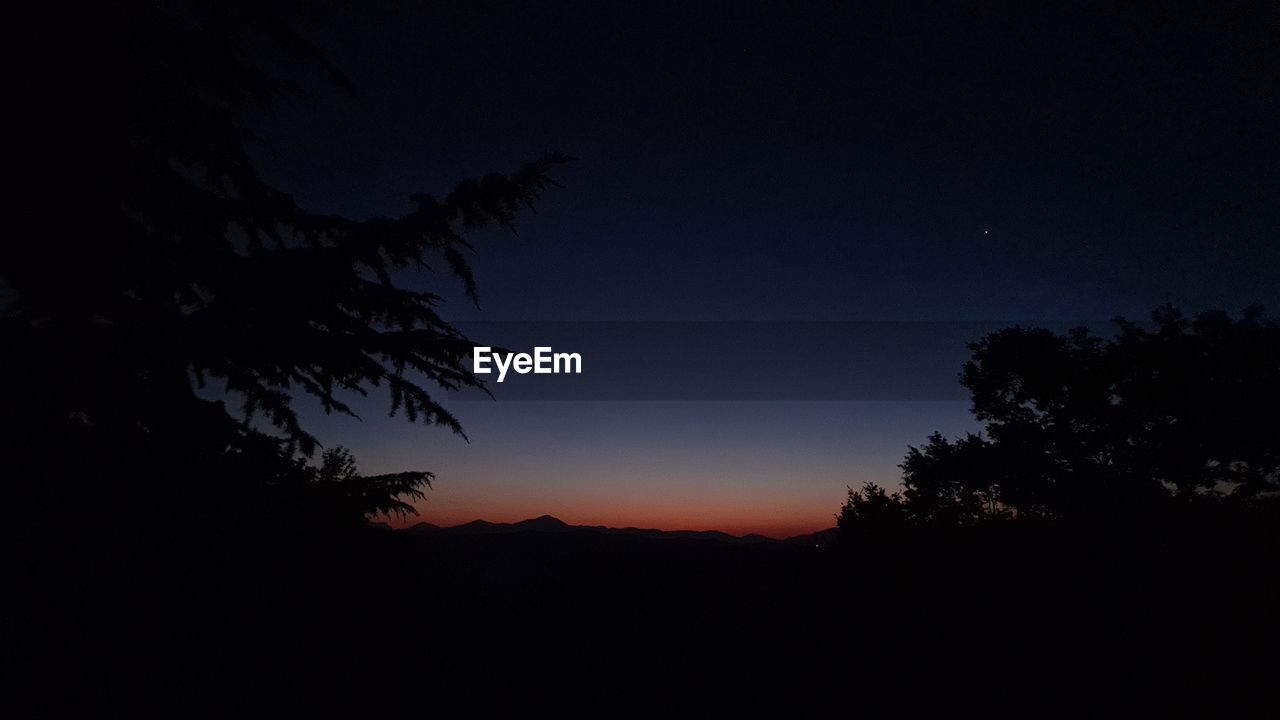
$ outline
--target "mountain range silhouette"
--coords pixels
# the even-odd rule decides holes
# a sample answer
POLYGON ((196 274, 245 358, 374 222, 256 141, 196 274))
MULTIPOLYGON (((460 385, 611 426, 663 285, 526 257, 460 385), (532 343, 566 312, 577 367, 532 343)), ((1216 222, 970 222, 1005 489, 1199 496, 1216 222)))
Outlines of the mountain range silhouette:
MULTIPOLYGON (((734 544, 779 543, 800 544, 827 544, 834 536, 835 528, 789 537, 781 540, 754 533, 741 536, 736 536, 722 531, 706 530, 665 530, 631 527, 617 528, 595 525, 573 525, 553 516, 545 515, 512 523, 495 523, 479 519, 456 526, 444 527, 427 522, 421 522, 398 531, 412 534, 465 535, 507 534, 526 532, 543 533, 587 533, 636 536, 657 539, 692 539, 734 544)), ((383 529, 391 529, 387 524, 379 524, 383 529)))

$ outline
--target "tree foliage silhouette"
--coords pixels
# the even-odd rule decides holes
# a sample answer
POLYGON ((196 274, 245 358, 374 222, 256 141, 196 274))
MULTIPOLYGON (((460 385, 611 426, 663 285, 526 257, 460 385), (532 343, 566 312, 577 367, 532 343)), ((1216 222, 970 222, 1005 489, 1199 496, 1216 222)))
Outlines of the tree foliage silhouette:
POLYGON ((889 496, 851 495, 840 517, 858 521, 873 498, 900 506, 879 513, 900 512, 917 525, 966 525, 997 518, 1122 519, 1176 505, 1219 503, 1239 505, 1280 492, 1280 419, 1273 411, 1280 399, 1280 328, 1253 307, 1237 319, 1215 310, 1189 318, 1168 306, 1153 313, 1151 329, 1118 318, 1116 335, 1105 340, 1080 327, 1060 335, 1045 329, 1014 327, 992 333, 969 346, 973 354, 962 370, 961 381, 971 392, 975 417, 984 423, 984 433, 951 441, 935 433, 922 448, 911 447, 902 465, 904 492, 889 496))
POLYGON ((922 448, 910 447, 902 465, 904 486, 903 503, 912 516, 928 523, 944 525, 965 525, 1000 516, 1005 511, 1000 499, 1002 487, 1010 483, 1001 481, 1004 469, 995 447, 980 436, 969 434, 953 443, 935 432, 922 448))
POLYGON ((362 475, 358 470, 356 460, 346 448, 338 446, 322 451, 319 463, 313 466, 300 457, 294 459, 295 467, 288 477, 291 482, 283 487, 288 505, 296 509, 300 506, 309 518, 343 527, 360 526, 368 517, 378 515, 402 517, 417 513, 411 501, 424 499, 423 487, 429 487, 434 476, 431 472, 411 471, 371 476, 362 475))
MULTIPOLYGON (((262 59, 287 56, 331 79, 343 80, 279 17, 251 2, 200 5, 131 3, 36 13, 23 41, 8 52, 20 142, 9 158, 11 176, 23 178, 14 195, 21 212, 12 240, 0 246, 5 305, 0 330, 16 368, 4 377, 30 440, 56 437, 61 447, 82 437, 95 452, 113 444, 205 467, 229 459, 280 457, 274 473, 284 473, 295 450, 311 456, 318 442, 299 422, 294 399, 305 394, 318 399, 326 412, 354 414, 342 396, 386 388, 392 413, 462 432, 461 426, 431 392, 478 384, 462 363, 472 344, 438 314, 441 295, 405 286, 404 273, 442 271, 458 279, 467 296, 478 303, 477 287, 468 264, 466 232, 488 226, 511 228, 514 217, 554 184, 548 173, 568 157, 552 153, 508 173, 463 182, 442 198, 418 192, 401 216, 358 219, 308 211, 257 173, 249 147, 256 139, 243 117, 289 90, 289 75, 271 75, 262 59), (234 411, 210 396, 218 389, 242 400, 234 411)), ((361 498, 368 511, 408 510, 391 496, 411 496, 428 476, 420 474, 370 485, 380 499, 361 498)))
POLYGON ((846 501, 837 517, 837 527, 843 536, 886 537, 904 528, 909 520, 906 506, 901 493, 895 492, 891 494, 877 484, 868 482, 858 489, 849 488, 846 501))

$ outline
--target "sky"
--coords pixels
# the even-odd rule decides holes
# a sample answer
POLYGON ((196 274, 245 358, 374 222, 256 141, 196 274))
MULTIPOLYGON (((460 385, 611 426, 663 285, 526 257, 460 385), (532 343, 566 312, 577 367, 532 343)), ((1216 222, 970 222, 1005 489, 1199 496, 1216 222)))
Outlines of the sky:
MULTIPOLYGON (((364 217, 407 212, 412 192, 446 193, 461 178, 512 169, 551 150, 579 158, 554 174, 565 185, 516 222, 520 236, 488 231, 475 237, 481 308, 472 307, 446 275, 406 279, 450 298, 443 314, 456 321, 890 321, 999 324, 1080 322, 1099 328, 1114 316, 1142 317, 1165 302, 1190 310, 1280 305, 1279 61, 1267 6, 1119 9, 1106 2, 1053 10, 1026 3, 959 3, 912 11, 900 3, 456 3, 454 7, 376 0, 303 19, 301 30, 350 79, 354 94, 312 86, 259 119, 262 171, 308 209, 364 217)), ((790 535, 831 526, 848 484, 896 484, 902 455, 934 430, 950 435, 977 429, 963 399, 918 399, 899 376, 900 396, 774 399, 557 399, 455 403, 469 440, 386 416, 385 397, 362 407, 362 420, 305 414, 323 442, 350 447, 367 473, 421 468, 438 474, 417 519, 447 525, 479 518, 507 522, 549 513, 570 522, 790 535)), ((922 385, 953 378, 965 354, 962 344, 937 349, 939 361, 918 364, 922 385)))

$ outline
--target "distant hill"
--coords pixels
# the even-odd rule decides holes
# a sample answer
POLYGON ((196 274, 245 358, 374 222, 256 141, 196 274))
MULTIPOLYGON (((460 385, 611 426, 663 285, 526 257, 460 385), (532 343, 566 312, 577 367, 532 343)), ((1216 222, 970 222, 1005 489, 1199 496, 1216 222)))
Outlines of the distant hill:
POLYGON ((804 545, 813 545, 817 547, 821 547, 829 545, 835 541, 838 532, 837 528, 833 527, 827 529, 805 534, 789 537, 782 541, 789 544, 804 545))
POLYGON ((559 532, 573 529, 571 526, 559 519, 549 515, 544 515, 537 518, 524 520, 514 524, 513 527, 522 530, 529 530, 545 532, 559 532))
POLYGON ((672 531, 634 527, 612 528, 603 526, 571 525, 550 514, 513 523, 495 523, 482 520, 477 520, 453 527, 442 527, 423 521, 401 531, 406 533, 456 535, 506 534, 522 532, 557 533, 588 533, 635 536, 657 539, 695 539, 734 544, 785 543, 801 545, 816 544, 826 544, 834 534, 834 529, 777 540, 758 534, 749 534, 741 537, 718 531, 682 530, 672 531))

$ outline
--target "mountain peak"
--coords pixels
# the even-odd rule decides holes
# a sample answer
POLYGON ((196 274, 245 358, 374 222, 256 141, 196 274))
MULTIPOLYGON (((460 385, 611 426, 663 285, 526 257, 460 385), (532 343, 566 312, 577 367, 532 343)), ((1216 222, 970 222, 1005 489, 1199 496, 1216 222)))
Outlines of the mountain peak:
POLYGON ((545 514, 536 518, 527 519, 514 524, 522 528, 557 529, 567 528, 568 524, 561 520, 548 514, 545 514))

